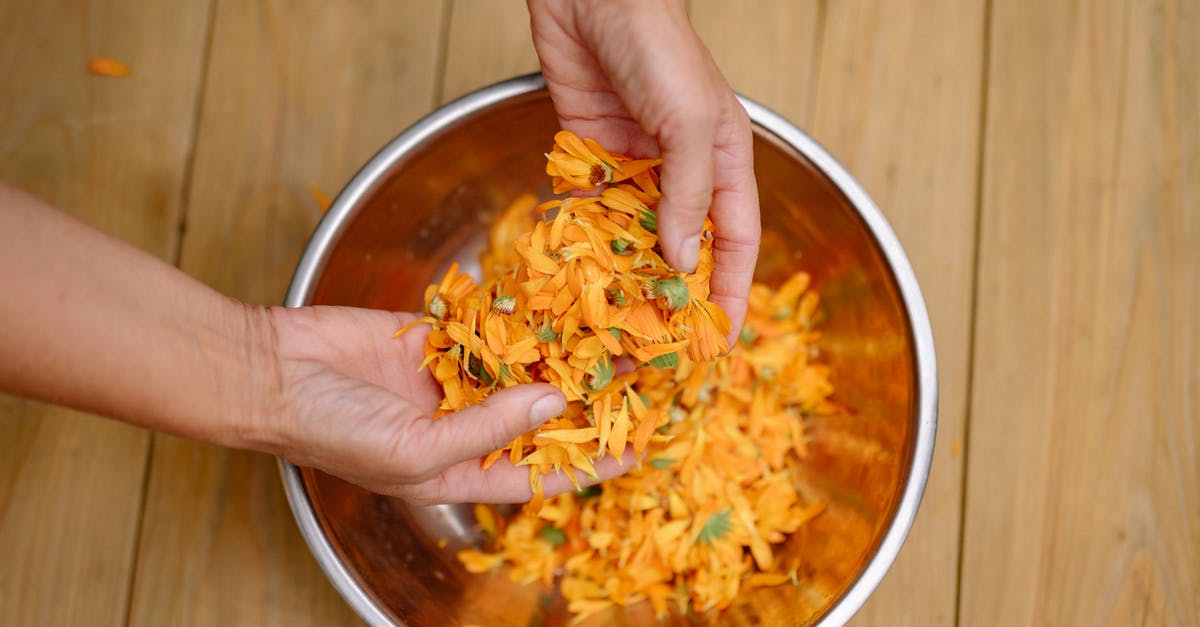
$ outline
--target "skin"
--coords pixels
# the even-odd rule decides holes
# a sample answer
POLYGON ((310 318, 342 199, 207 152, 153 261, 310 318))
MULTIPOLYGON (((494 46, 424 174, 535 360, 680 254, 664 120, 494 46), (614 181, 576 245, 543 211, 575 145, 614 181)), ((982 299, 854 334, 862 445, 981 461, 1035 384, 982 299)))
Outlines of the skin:
MULTIPOLYGON (((427 370, 418 372, 427 327, 390 339, 413 315, 344 307, 270 308, 247 305, 221 295, 147 253, 89 227, 15 188, 0 185, 0 260, 8 273, 6 298, 0 300, 0 390, 109 416, 151 429, 219 445, 262 451, 329 472, 372 490, 421 504, 457 502, 520 502, 531 498, 527 470, 499 463, 484 472, 478 459, 562 411, 565 403, 556 388, 543 384, 521 386, 493 394, 484 404, 435 421, 430 418, 440 399, 440 389, 427 370)), ((632 466, 634 460, 605 458, 596 465, 601 478, 611 477, 632 466)), ((571 488, 564 475, 546 478, 547 495, 571 488)))
POLYGON ((682 2, 675 0, 528 0, 533 40, 562 127, 582 137, 591 137, 610 150, 638 157, 664 158, 658 228, 666 261, 683 272, 694 271, 705 217, 710 216, 715 226, 714 259, 710 298, 724 309, 732 323, 731 344, 742 326, 761 237, 758 196, 753 169, 752 136, 749 118, 688 21, 682 2))
MULTIPOLYGON (((433 421, 441 390, 427 370, 419 371, 427 327, 389 340, 392 333, 412 320, 411 314, 338 307, 281 308, 253 306, 225 297, 157 258, 86 225, 15 188, 0 184, 0 262, 6 270, 6 298, 0 300, 0 390, 96 413, 150 429, 215 444, 265 452, 323 470, 374 491, 422 504, 461 502, 521 502, 531 498, 527 471, 502 461, 483 472, 480 458, 564 410, 562 394, 548 384, 527 384, 495 393, 482 404, 433 421)), ((717 232, 713 294, 740 329, 757 249, 758 218, 749 144, 749 123, 676 2, 530 2, 534 37, 559 114, 566 127, 633 156, 662 154, 665 159, 659 225, 669 262, 682 270, 694 268, 704 216, 710 212, 717 232)), ((635 465, 630 452, 621 460, 606 457, 595 464, 601 481, 635 465)), ((545 478, 547 497, 572 488, 564 475, 545 478)))

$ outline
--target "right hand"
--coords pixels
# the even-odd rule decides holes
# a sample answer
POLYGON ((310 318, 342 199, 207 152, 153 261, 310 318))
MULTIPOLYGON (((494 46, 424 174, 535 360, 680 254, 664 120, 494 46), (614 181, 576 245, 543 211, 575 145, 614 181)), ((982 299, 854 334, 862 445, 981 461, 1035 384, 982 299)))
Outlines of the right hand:
POLYGON ((609 150, 637 157, 662 157, 663 197, 659 204, 658 230, 666 261, 679 271, 694 272, 699 250, 699 237, 706 216, 710 215, 715 227, 714 270, 711 279, 711 298, 724 309, 731 321, 730 343, 736 339, 744 319, 761 237, 757 189, 753 168, 752 134, 749 118, 690 24, 682 3, 676 0, 528 0, 533 40, 562 128, 594 139, 609 150))

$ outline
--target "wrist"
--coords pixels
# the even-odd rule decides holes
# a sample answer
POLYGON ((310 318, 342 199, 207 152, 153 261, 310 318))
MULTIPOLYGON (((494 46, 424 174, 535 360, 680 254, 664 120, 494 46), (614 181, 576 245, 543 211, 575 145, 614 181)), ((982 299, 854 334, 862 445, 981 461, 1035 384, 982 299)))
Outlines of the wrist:
POLYGON ((221 314, 222 325, 226 330, 222 335, 227 345, 214 351, 221 363, 214 365, 214 372, 218 373, 216 404, 219 417, 210 439, 214 444, 274 454, 281 452, 285 430, 281 427, 283 388, 277 337, 271 308, 226 299, 221 314))

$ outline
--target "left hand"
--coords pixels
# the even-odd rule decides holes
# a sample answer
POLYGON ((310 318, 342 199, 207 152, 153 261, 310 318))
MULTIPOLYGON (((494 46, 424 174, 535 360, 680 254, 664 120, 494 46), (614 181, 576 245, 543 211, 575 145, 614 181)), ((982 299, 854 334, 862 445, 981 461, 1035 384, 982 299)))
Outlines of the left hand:
MULTIPOLYGON (((549 384, 526 384, 491 394, 483 403, 435 420, 431 418, 443 394, 428 369, 419 371, 428 327, 422 325, 393 340, 390 335, 413 319, 413 315, 343 307, 275 308, 264 310, 267 323, 264 330, 272 335, 277 365, 263 384, 267 401, 255 420, 263 422, 274 443, 265 447, 297 464, 315 467, 379 493, 396 496, 418 504, 462 502, 522 502, 531 499, 528 467, 515 468, 504 458, 485 471, 480 468, 480 458, 562 412, 565 404, 560 392, 549 384)), ((608 456, 595 465, 602 480, 633 468, 634 459, 629 453, 620 463, 608 456)), ((574 488, 563 474, 543 476, 546 497, 574 488)), ((579 472, 580 485, 595 483, 579 472)))

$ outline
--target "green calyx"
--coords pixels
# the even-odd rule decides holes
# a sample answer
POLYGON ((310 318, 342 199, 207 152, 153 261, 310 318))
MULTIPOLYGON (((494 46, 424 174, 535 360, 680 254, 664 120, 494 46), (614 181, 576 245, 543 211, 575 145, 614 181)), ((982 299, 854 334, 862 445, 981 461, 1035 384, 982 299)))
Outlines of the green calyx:
POLYGON ((557 341, 560 335, 554 331, 551 326, 547 324, 547 325, 540 327, 536 330, 536 335, 539 341, 543 343, 549 343, 557 341))
POLYGON ((510 295, 500 295, 495 298, 491 308, 493 312, 507 315, 514 313, 516 306, 516 298, 510 295))
POLYGON ((598 497, 603 493, 600 485, 595 484, 579 488, 576 492, 577 499, 585 500, 598 497))
POLYGON ((678 364, 679 360, 679 356, 677 352, 671 352, 654 358, 647 362, 650 365, 660 369, 666 369, 675 368, 678 364))
POLYGON ((589 373, 584 382, 584 386, 588 391, 595 392, 600 390, 607 386, 612 380, 615 372, 614 366, 611 360, 607 358, 602 358, 596 365, 593 370, 589 373))
POLYGON ((697 537, 697 542, 703 542, 710 545, 724 536, 731 529, 731 510, 724 510, 716 514, 712 515, 702 528, 697 537))
POLYGON ((539 534, 541 539, 556 547, 563 545, 566 541, 565 533, 560 529, 552 525, 547 525, 541 529, 539 534))
POLYGON ((643 208, 639 217, 639 223, 643 228, 652 233, 657 233, 657 215, 654 210, 647 208, 643 208))
POLYGON ((492 385, 494 382, 494 378, 488 371, 484 365, 480 357, 472 353, 468 357, 468 374, 486 385, 492 385))
POLYGON ((656 280, 653 286, 653 293, 655 297, 665 299, 669 308, 673 311, 678 310, 688 303, 690 295, 686 282, 682 277, 677 276, 656 280))

